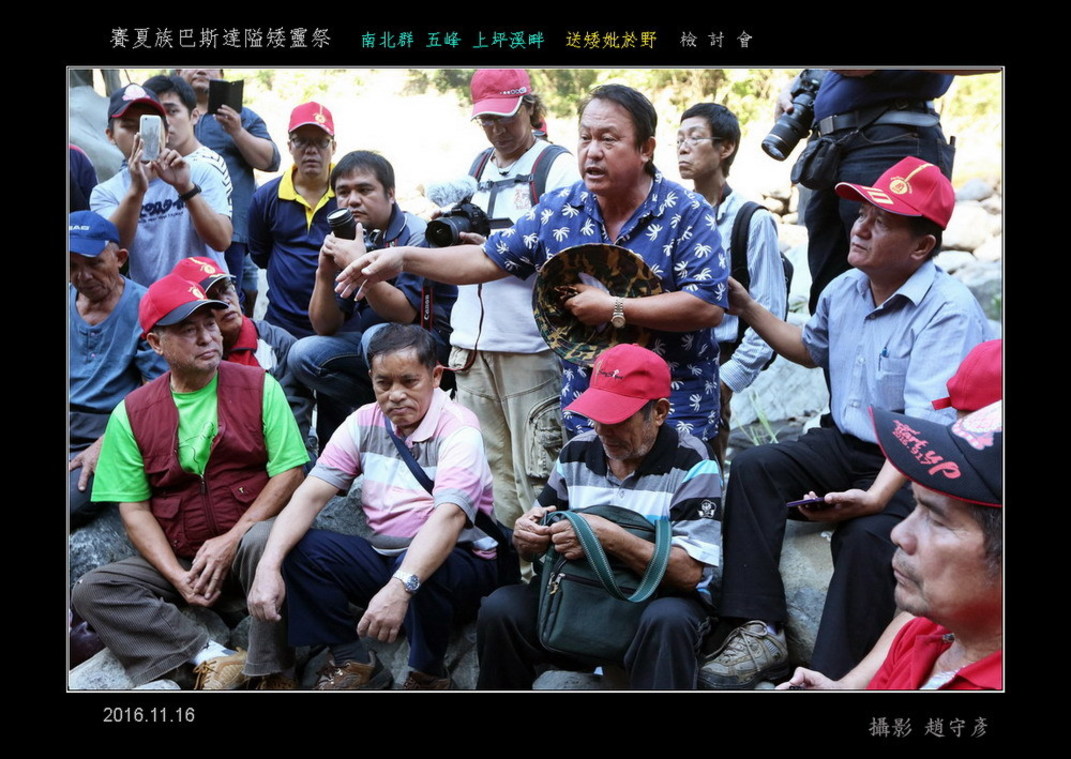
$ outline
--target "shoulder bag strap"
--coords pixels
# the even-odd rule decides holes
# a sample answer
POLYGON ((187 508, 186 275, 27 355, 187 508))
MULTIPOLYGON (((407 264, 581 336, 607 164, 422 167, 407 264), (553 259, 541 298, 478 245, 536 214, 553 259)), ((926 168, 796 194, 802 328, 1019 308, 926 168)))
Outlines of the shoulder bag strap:
POLYGON ((592 528, 580 514, 566 511, 561 516, 570 521, 588 560, 607 592, 616 598, 636 603, 644 601, 651 597, 660 585, 668 565, 671 546, 671 525, 667 518, 658 519, 655 523, 656 533, 655 552, 635 592, 630 596, 625 595, 615 581, 607 556, 592 528))

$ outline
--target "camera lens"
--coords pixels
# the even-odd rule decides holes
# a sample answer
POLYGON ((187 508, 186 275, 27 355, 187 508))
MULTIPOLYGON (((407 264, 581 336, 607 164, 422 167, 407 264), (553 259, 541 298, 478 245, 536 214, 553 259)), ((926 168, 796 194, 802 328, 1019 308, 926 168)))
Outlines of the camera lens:
POLYGON ((344 208, 335 210, 328 215, 327 220, 331 230, 337 238, 351 240, 356 238, 356 224, 349 209, 344 208))
POLYGON ((463 216, 444 216, 429 222, 425 232, 425 236, 429 244, 434 247, 445 247, 458 244, 460 240, 459 232, 469 231, 470 225, 467 218, 463 216))
POLYGON ((772 158, 779 161, 784 161, 791 149, 786 144, 778 135, 771 133, 762 141, 761 146, 764 151, 772 158))

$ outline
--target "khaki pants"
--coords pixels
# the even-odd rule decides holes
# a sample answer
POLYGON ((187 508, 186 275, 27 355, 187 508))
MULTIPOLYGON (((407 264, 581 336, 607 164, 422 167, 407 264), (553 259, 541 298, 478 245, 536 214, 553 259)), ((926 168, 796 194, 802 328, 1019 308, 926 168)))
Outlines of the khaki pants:
MULTIPOLYGON (((457 402, 474 412, 480 421, 488 461, 494 480, 493 486, 495 515, 501 525, 511 530, 519 517, 534 505, 536 497, 546 482, 563 444, 563 427, 560 407, 561 369, 556 355, 550 349, 536 354, 477 351, 470 369, 456 372, 457 402)), ((455 347, 451 350, 450 368, 460 368, 468 363, 472 351, 455 347)), ((530 580, 531 566, 522 561, 522 576, 530 580)))

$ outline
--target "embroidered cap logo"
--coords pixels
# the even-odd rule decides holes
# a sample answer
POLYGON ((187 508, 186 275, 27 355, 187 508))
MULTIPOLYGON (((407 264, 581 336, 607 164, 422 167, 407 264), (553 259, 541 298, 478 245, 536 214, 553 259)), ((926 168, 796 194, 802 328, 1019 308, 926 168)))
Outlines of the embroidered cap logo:
POLYGON ((912 190, 910 182, 915 175, 926 168, 933 167, 933 164, 925 163, 918 167, 905 177, 894 177, 889 183, 889 189, 893 194, 901 195, 910 193, 912 190))

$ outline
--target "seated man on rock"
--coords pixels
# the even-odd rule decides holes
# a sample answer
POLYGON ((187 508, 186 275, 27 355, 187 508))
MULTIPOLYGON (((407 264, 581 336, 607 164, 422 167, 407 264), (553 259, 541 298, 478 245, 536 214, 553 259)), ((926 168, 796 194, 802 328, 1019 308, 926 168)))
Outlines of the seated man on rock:
MULTIPOLYGON (((541 523, 546 512, 611 504, 635 511, 651 521, 670 520, 673 539, 669 563, 657 597, 646 609, 623 663, 633 689, 695 689, 699 670, 698 651, 709 627, 711 582, 721 561, 721 475, 704 442, 666 423, 670 409, 670 369, 659 355, 635 345, 619 345, 602 352, 592 368, 590 385, 568 409, 590 419, 596 429, 577 436, 563 448, 556 466, 536 505, 515 522, 514 542, 522 558, 535 561, 552 545, 569 560, 584 556, 570 522, 563 520, 546 527, 541 523)), ((584 664, 542 648, 536 626, 539 598, 539 583, 502 587, 483 603, 477 629, 481 689, 530 689, 539 664, 549 664, 568 669, 585 669, 584 664)), ((584 516, 608 554, 622 560, 640 576, 652 559, 654 544, 636 536, 610 521, 591 514, 584 516)))
MULTIPOLYGON (((444 365, 448 358, 451 311, 458 289, 404 272, 392 280, 366 287, 362 299, 337 297, 333 288, 340 269, 335 260, 355 243, 333 233, 327 235, 319 252, 313 289, 308 305, 308 317, 316 334, 301 338, 292 350, 290 364, 297 381, 317 395, 317 430, 321 449, 338 426, 357 408, 374 400, 365 354, 372 335, 386 323, 417 323, 430 331, 437 345, 436 355, 444 365)), ((361 237, 368 251, 402 245, 425 246, 425 221, 401 209, 395 199, 395 171, 389 160, 377 153, 361 150, 347 153, 332 170, 329 181, 339 209, 349 210, 354 228, 350 233, 361 237)))
POLYGON ((875 409, 874 424, 879 443, 892 465, 913 482, 916 509, 892 531, 892 540, 897 547, 891 563, 896 582, 895 598, 899 608, 917 616, 901 628, 876 674, 863 663, 836 682, 815 671, 799 668, 784 688, 827 689, 862 688, 875 689, 979 690, 1002 688, 1002 402, 998 401, 955 422, 952 426, 875 409))
POLYGON ((298 424, 302 439, 307 441, 311 423, 313 401, 310 392, 296 381, 288 363, 291 347, 297 342, 296 338, 280 327, 258 319, 247 318, 243 314, 234 276, 221 269, 213 260, 202 257, 191 257, 180 260, 172 272, 200 286, 208 298, 226 303, 228 308, 224 310, 216 310, 215 314, 221 334, 224 360, 249 366, 257 366, 270 373, 281 385, 298 424))
POLYGON ((361 642, 362 635, 392 643, 403 630, 408 640, 410 670, 404 689, 448 689, 452 684, 443 662, 454 620, 474 615, 481 598, 497 587, 496 543, 475 526, 481 513, 492 515, 492 480, 484 452, 478 419, 439 389, 441 373, 431 333, 417 325, 389 324, 375 333, 368 350, 376 402, 359 408, 338 428, 305 481, 274 524, 249 597, 250 612, 261 622, 278 622, 285 597, 292 646, 327 644, 334 660, 321 673, 317 690, 388 689, 394 680, 391 673, 361 642), (309 529, 316 515, 339 490, 345 492, 362 473, 361 504, 371 532, 370 538, 309 529), (348 610, 350 602, 366 609, 358 622, 348 610))
POLYGON ((106 426, 112 410, 126 394, 140 386, 144 381, 154 379, 166 370, 166 363, 147 343, 138 322, 138 305, 146 289, 119 273, 128 256, 126 249, 120 247, 118 230, 111 222, 93 211, 76 211, 69 216, 69 255, 70 275, 69 298, 69 463, 70 481, 69 512, 71 529, 86 525, 107 504, 91 501, 92 484, 106 426))
POLYGON ((802 330, 766 310, 736 281, 730 278, 730 308, 781 355, 806 367, 825 369, 830 387, 829 416, 799 439, 745 449, 734 459, 726 493, 724 570, 719 607, 721 627, 729 632, 700 675, 701 685, 716 689, 751 689, 763 680, 781 680, 790 674, 784 624, 789 615, 779 566, 787 516, 834 523, 831 544, 834 566, 811 661, 816 668, 838 678, 853 668, 871 650, 894 615, 894 577, 888 566, 895 548, 888 535, 911 512, 911 495, 904 487, 886 499, 825 502, 789 511, 785 505, 812 490, 819 495, 869 489, 888 465, 877 444, 867 410, 872 407, 950 423, 954 412, 934 409, 931 400, 945 394, 946 383, 971 349, 990 335, 983 311, 969 288, 939 268, 933 261, 954 208, 955 190, 936 165, 911 157, 892 165, 872 187, 840 183, 836 192, 859 203, 848 259, 853 268, 833 280, 823 291, 814 315, 802 330))
POLYGON ((154 283, 140 301, 139 320, 150 346, 165 359, 171 371, 130 393, 115 409, 107 427, 93 491, 94 500, 117 501, 129 538, 139 555, 92 570, 80 579, 71 593, 75 609, 91 625, 137 686, 157 679, 188 662, 195 667, 198 689, 227 690, 243 686, 249 677, 259 677, 258 687, 292 687, 292 652, 286 648, 284 625, 255 619, 249 630, 249 652, 233 651, 208 638, 208 634, 179 608, 183 606, 211 607, 242 598, 252 579, 273 518, 282 508, 300 482, 307 455, 279 384, 261 369, 223 362, 220 332, 213 311, 227 304, 207 299, 198 285, 171 274, 154 283))

